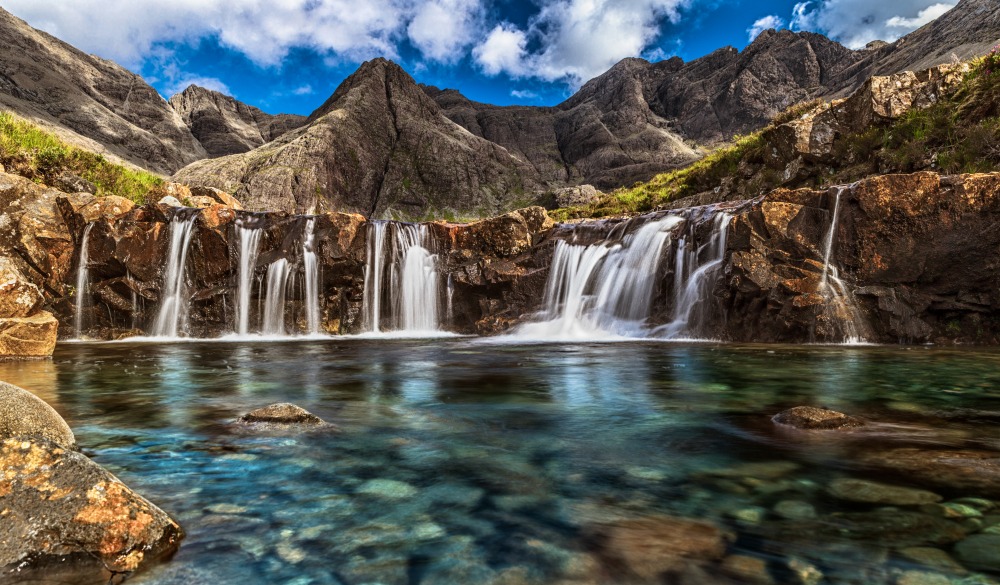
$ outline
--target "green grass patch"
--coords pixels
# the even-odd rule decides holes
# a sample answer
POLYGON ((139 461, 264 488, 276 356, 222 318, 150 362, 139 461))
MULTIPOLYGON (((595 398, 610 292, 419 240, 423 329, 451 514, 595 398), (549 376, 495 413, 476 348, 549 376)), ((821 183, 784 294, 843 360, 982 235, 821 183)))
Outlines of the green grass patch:
POLYGON ((31 123, 8 112, 0 112, 0 161, 9 172, 21 175, 40 183, 51 184, 62 173, 69 172, 85 179, 94 185, 98 196, 115 195, 127 198, 139 204, 158 199, 165 182, 163 178, 148 172, 113 163, 101 155, 69 145, 50 133, 31 123))

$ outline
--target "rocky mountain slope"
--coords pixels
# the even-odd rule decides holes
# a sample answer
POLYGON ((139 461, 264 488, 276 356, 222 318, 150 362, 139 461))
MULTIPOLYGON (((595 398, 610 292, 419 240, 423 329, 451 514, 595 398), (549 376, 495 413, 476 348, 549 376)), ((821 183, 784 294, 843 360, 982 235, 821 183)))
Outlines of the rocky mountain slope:
POLYGON ((285 133, 304 124, 307 117, 287 114, 271 115, 222 93, 192 85, 170 98, 169 104, 181 117, 194 136, 206 150, 210 158, 245 152, 271 141, 285 133))
POLYGON ((156 91, 138 76, 114 63, 82 52, 47 34, 33 28, 0 8, 0 106, 59 131, 62 138, 90 150, 104 151, 147 169, 166 174, 207 155, 181 118, 156 91))
POLYGON ((363 213, 372 217, 398 215, 409 217, 452 213, 490 215, 541 187, 537 172, 528 162, 495 143, 473 135, 444 116, 438 107, 399 66, 381 58, 368 62, 341 84, 329 100, 310 116, 308 124, 250 152, 194 163, 174 175, 178 182, 215 187, 235 194, 249 209, 298 211, 333 210, 363 213))

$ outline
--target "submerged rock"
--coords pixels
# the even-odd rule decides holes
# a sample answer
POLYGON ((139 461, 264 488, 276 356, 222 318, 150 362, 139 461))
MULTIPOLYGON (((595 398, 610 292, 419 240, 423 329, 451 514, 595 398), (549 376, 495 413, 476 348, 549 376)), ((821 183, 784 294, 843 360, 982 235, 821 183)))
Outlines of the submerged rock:
POLYGON ((166 513, 132 491, 111 474, 86 457, 43 438, 32 440, 9 438, 0 442, 0 508, 3 512, 3 521, 0 525, 0 582, 58 583, 115 582, 120 575, 134 572, 174 553, 183 537, 183 531, 166 513))
POLYGON ((663 574, 681 571, 691 562, 701 562, 721 559, 726 551, 729 536, 718 525, 698 520, 667 516, 654 516, 643 518, 636 518, 605 525, 599 525, 590 529, 599 555, 612 572, 624 571, 642 579, 651 581, 660 578, 663 574))
POLYGON ((893 505, 902 506, 914 506, 937 503, 943 499, 940 495, 924 490, 890 485, 866 480, 847 478, 842 478, 832 481, 829 485, 827 491, 830 495, 842 500, 861 503, 893 505))
POLYGON ((326 425, 325 421, 302 408, 290 403, 277 403, 251 411, 238 419, 239 423, 258 423, 273 424, 326 425))
POLYGON ((798 406, 784 411, 776 415, 771 419, 775 423, 805 430, 822 430, 852 428, 863 426, 863 421, 840 412, 820 407, 804 406, 798 406))
POLYGON ((16 386, 0 381, 0 439, 21 438, 42 438, 66 448, 72 448, 75 444, 75 436, 67 424, 52 407, 31 393, 16 386))
POLYGON ((909 480, 930 484, 953 490, 963 490, 969 493, 990 496, 1000 495, 1000 453, 992 451, 900 448, 861 454, 859 463, 901 474, 909 480))

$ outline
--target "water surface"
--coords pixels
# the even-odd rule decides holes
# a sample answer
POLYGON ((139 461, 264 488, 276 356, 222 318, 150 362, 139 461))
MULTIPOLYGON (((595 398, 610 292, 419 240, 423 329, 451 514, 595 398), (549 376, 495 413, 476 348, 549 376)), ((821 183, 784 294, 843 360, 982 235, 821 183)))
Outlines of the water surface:
MULTIPOLYGON (((934 572, 953 583, 991 583, 988 572, 928 569, 900 550, 930 546, 954 555, 953 542, 932 532, 954 526, 969 535, 1000 523, 988 509, 978 517, 925 520, 938 512, 903 506, 856 504, 832 497, 826 488, 838 478, 856 477, 933 490, 946 500, 981 495, 963 486, 923 485, 919 479, 857 464, 860 454, 906 445, 926 449, 1000 449, 1000 353, 988 350, 918 348, 781 346, 645 343, 554 345, 499 344, 460 338, 427 340, 309 340, 287 343, 61 344, 51 362, 0 363, 0 378, 33 390, 66 417, 85 452, 177 519, 189 534, 174 560, 134 578, 133 583, 455 584, 624 582, 625 576, 602 564, 593 528, 631 518, 667 515, 710 521, 733 535, 727 552, 762 560, 776 582, 792 582, 809 566, 830 583, 895 583, 909 571, 934 572), (887 424, 866 432, 805 437, 776 430, 769 416, 798 404, 823 405, 887 424), (342 428, 340 433, 252 433, 232 424, 240 414, 273 402, 293 402, 342 428), (817 518, 791 521, 775 511, 796 508, 817 518)), ((720 562, 702 568, 713 582, 725 583, 720 562)))

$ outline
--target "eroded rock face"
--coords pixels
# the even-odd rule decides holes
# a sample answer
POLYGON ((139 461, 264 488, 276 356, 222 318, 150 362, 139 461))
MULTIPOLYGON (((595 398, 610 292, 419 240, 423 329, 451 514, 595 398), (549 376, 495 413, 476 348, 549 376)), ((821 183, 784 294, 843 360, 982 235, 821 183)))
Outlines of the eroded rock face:
POLYGON ((110 474, 84 456, 44 439, 7 438, 0 442, 0 508, 5 512, 0 531, 0 581, 18 583, 99 582, 115 581, 168 556, 176 550, 183 536, 181 528, 160 509, 136 494, 110 474))

